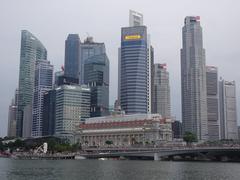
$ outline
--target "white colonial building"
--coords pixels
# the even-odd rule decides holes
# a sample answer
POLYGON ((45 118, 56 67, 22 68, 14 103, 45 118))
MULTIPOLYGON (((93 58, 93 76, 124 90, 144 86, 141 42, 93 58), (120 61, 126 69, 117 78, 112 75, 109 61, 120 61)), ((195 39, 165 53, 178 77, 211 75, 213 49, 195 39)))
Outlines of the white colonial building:
POLYGON ((80 124, 79 130, 75 133, 75 141, 80 143, 84 146, 96 146, 98 147, 107 146, 110 144, 113 146, 130 146, 136 144, 157 144, 164 141, 172 141, 172 136, 171 119, 164 119, 158 114, 136 114, 132 115, 123 115, 111 116, 92 118, 86 119, 86 121, 80 124))

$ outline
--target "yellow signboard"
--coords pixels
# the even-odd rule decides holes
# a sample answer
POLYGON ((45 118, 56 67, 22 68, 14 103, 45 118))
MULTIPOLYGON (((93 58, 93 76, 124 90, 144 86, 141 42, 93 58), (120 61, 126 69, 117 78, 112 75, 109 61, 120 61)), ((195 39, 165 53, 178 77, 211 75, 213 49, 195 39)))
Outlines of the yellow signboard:
POLYGON ((141 35, 128 35, 123 38, 126 40, 132 40, 141 39, 142 38, 141 35))

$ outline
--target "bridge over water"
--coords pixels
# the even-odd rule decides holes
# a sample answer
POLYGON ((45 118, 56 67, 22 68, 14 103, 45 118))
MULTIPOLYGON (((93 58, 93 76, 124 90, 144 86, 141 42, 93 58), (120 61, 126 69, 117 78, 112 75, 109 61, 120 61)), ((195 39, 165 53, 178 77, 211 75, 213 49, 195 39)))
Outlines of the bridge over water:
POLYGON ((86 153, 81 153, 80 156, 87 158, 93 158, 91 159, 98 158, 121 158, 119 157, 130 159, 152 159, 156 160, 167 159, 172 159, 172 160, 177 158, 181 159, 185 159, 187 158, 191 160, 204 160, 227 161, 227 160, 234 161, 240 161, 240 147, 184 147, 180 148, 120 148, 90 149, 86 149, 86 153))

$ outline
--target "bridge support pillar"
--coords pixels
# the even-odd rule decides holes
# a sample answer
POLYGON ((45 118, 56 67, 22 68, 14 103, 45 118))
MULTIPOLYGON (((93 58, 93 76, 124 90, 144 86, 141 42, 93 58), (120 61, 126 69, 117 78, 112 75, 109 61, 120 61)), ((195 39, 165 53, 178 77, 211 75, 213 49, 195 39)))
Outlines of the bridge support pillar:
POLYGON ((154 153, 154 161, 159 161, 160 160, 158 154, 159 153, 154 153))

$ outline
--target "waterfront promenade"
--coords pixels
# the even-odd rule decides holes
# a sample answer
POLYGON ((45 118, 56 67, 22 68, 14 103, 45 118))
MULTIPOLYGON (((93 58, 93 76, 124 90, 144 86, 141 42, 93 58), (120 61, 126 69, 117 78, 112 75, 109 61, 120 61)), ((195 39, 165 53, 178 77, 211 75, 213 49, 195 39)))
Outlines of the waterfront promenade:
POLYGON ((143 147, 139 148, 131 147, 113 148, 107 147, 105 148, 87 148, 81 151, 74 153, 66 153, 44 154, 32 154, 24 152, 25 153, 18 153, 8 157, 16 159, 49 159, 53 160, 62 159, 92 159, 107 158, 136 160, 136 159, 140 160, 144 159, 145 160, 176 160, 209 161, 231 161, 240 162, 240 147, 190 147, 172 148, 164 147, 166 148, 161 147, 149 148, 143 147))

